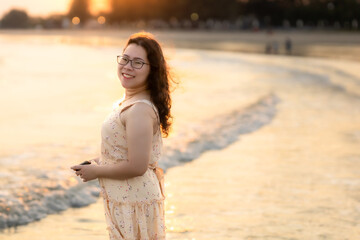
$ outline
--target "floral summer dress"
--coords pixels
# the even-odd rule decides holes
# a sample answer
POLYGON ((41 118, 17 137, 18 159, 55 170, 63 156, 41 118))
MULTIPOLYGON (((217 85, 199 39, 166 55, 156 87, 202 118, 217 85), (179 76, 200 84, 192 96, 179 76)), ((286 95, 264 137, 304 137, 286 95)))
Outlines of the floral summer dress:
POLYGON ((122 161, 128 161, 127 146, 125 127, 120 120, 120 114, 125 110, 134 104, 142 102, 151 106, 156 114, 158 122, 158 127, 157 132, 153 135, 152 150, 151 156, 147 170, 144 175, 123 180, 119 180, 106 178, 99 178, 105 211, 105 216, 108 227, 107 228, 111 240, 152 240, 165 239, 165 232, 164 201, 165 197, 164 193, 163 174, 163 170, 157 166, 158 161, 161 155, 162 141, 158 111, 153 103, 145 99, 140 99, 127 104, 118 104, 103 122, 101 130, 101 155, 99 163, 101 165, 113 164, 122 161))

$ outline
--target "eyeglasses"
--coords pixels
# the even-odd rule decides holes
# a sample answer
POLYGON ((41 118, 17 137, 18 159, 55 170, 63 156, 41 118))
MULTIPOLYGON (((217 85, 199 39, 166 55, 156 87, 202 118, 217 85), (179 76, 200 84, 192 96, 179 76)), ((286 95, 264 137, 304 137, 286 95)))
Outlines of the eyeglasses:
POLYGON ((130 61, 131 62, 131 66, 136 69, 140 69, 142 68, 144 64, 151 65, 149 64, 137 59, 135 60, 131 60, 126 56, 118 55, 117 58, 117 63, 124 66, 130 61))

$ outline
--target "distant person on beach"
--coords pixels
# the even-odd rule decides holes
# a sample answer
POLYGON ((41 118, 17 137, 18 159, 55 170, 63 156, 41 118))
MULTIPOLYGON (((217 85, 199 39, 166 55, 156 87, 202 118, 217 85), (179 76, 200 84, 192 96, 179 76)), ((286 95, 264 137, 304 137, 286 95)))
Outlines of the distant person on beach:
POLYGON ((290 38, 288 36, 285 41, 285 47, 286 53, 287 55, 291 55, 292 53, 292 42, 290 38))
POLYGON ((267 54, 271 54, 272 50, 272 47, 271 42, 267 42, 265 46, 265 53, 267 54))
POLYGON ((279 46, 277 40, 273 40, 272 44, 272 48, 273 54, 278 54, 279 46))
POLYGON ((108 233, 111 240, 128 239, 136 240, 153 239, 165 239, 164 190, 164 180, 163 169, 159 168, 158 164, 162 151, 162 135, 167 136, 170 130, 172 116, 170 112, 171 107, 170 84, 171 77, 161 47, 156 39, 150 33, 140 32, 130 36, 121 55, 117 56, 117 73, 121 83, 125 90, 125 94, 102 124, 101 133, 101 157, 90 161, 97 164, 77 165, 71 167, 81 179, 85 182, 98 178, 104 205, 108 233))

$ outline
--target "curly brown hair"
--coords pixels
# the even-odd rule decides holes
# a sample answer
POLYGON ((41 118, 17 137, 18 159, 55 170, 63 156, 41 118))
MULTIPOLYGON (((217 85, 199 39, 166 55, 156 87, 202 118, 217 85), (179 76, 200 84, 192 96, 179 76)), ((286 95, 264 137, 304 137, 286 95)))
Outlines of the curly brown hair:
POLYGON ((145 32, 139 32, 130 36, 126 44, 124 50, 130 44, 136 44, 144 48, 147 54, 147 57, 150 63, 150 72, 147 79, 147 88, 150 92, 150 96, 152 101, 157 108, 159 113, 160 123, 162 133, 164 137, 168 137, 171 127, 173 118, 170 111, 172 103, 170 93, 170 81, 176 83, 169 72, 169 69, 163 54, 163 52, 160 44, 151 33, 145 32))

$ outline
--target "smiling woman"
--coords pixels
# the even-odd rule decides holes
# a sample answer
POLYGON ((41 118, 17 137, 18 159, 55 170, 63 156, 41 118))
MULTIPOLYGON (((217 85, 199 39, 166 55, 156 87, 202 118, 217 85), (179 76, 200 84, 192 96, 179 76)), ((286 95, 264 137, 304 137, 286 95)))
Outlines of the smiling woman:
POLYGON ((122 54, 117 56, 118 69, 117 73, 122 86, 126 90, 122 101, 104 121, 101 130, 101 155, 96 164, 84 165, 70 167, 86 182, 97 178, 100 184, 110 239, 132 239, 136 240, 149 239, 165 239, 165 232, 164 183, 163 170, 157 166, 162 153, 162 134, 168 135, 171 123, 170 118, 171 101, 169 87, 170 78, 160 45, 150 33, 143 32, 132 35, 129 39, 122 54))
POLYGON ((145 49, 138 45, 134 43, 128 45, 124 52, 122 56, 118 56, 118 76, 120 80, 123 87, 126 88, 130 88, 141 87, 143 84, 146 88, 145 82, 148 75, 149 75, 150 69, 147 58, 145 49))

